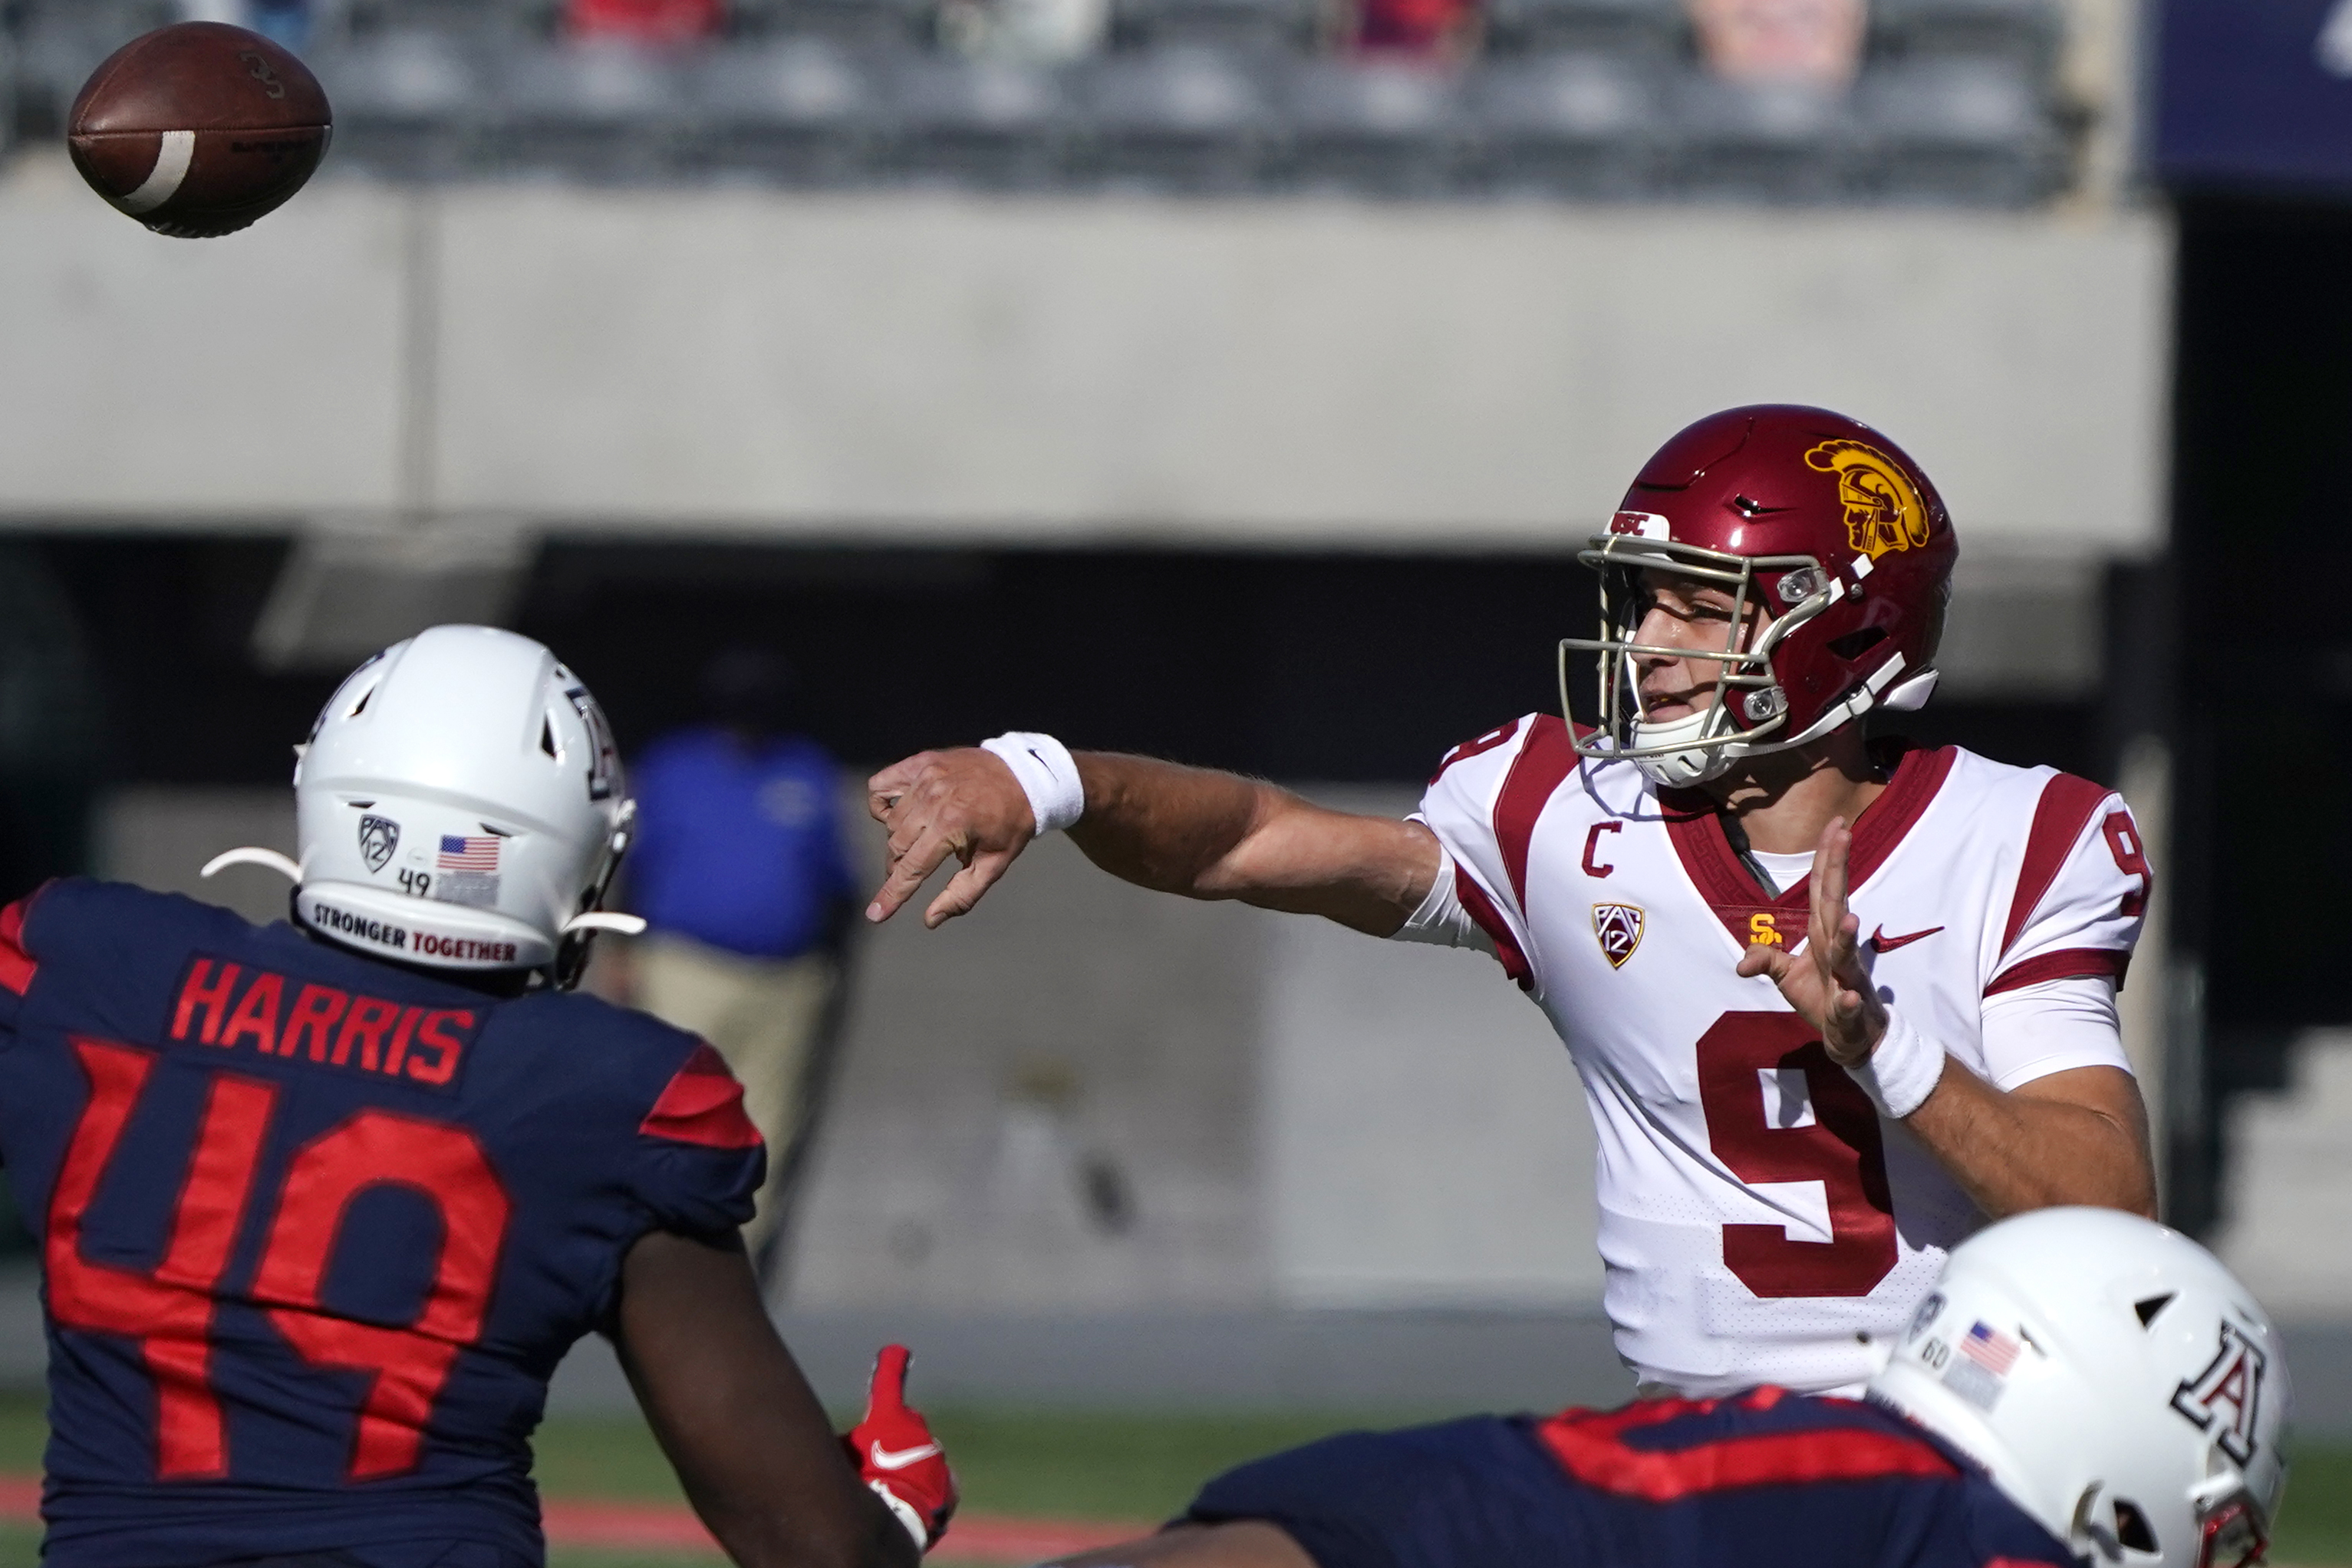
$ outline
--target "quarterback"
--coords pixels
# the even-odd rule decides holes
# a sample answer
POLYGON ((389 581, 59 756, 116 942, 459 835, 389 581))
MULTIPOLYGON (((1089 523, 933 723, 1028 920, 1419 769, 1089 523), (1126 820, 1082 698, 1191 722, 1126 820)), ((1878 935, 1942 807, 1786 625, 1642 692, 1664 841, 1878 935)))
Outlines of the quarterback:
POLYGON ((1144 887, 1325 916, 1373 935, 1485 948, 1543 1010, 1573 1056, 1598 1131, 1599 1240, 1618 1350, 1645 1390, 1704 1397, 1767 1383, 1803 1391, 1859 1390, 1928 1290, 1947 1251, 1987 1220, 2057 1204, 2153 1210, 2144 1109, 2121 1047, 2115 1005, 2151 883, 2137 826, 2120 797, 2081 778, 1866 737, 1864 716, 1927 701, 1957 541, 1927 477, 1884 435, 1826 409, 1765 405, 1710 416, 1674 437, 1642 469, 1611 522, 1580 556, 1601 580, 1601 637, 1561 644, 1564 705, 1573 652, 1597 664, 1597 728, 1539 713, 1495 726, 1446 753, 1415 816, 1398 821, 1326 811, 1262 782, 1125 755, 1070 752, 1053 737, 1024 732, 893 764, 869 786, 894 863, 867 915, 888 919, 951 854, 963 864, 925 911, 930 926, 970 910, 1036 833, 1063 828, 1097 866, 1144 887))
POLYGON ((764 1169, 761 1143, 724 1062, 696 1037, 571 991, 594 931, 628 922, 597 910, 634 816, 603 713, 583 686, 538 643, 483 626, 438 626, 371 658, 331 697, 296 764, 300 858, 234 849, 212 864, 269 864, 295 879, 290 921, 257 929, 226 910, 119 884, 55 881, 0 912, 0 1152, 42 1250, 50 1370, 43 1559, 54 1568, 301 1564, 309 1568, 530 1568, 544 1559, 529 1444, 557 1363, 590 1330, 607 1332, 693 1503, 739 1563, 907 1568, 944 1528, 955 1491, 938 1446, 900 1398, 907 1352, 886 1349, 847 1455, 765 1314, 739 1237, 764 1169))

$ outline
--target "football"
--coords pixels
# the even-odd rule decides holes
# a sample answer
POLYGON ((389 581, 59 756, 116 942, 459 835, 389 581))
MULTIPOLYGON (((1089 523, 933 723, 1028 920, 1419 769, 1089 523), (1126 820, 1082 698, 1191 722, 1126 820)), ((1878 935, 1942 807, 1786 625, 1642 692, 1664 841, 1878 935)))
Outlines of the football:
POLYGON ((291 53, 258 34, 218 22, 186 22, 150 32, 123 46, 97 68, 71 106, 68 130, 70 156, 86 181, 109 203, 159 234, 178 237, 212 237, 241 230, 292 197, 315 170, 328 144, 332 121, 326 95, 313 74, 291 53))

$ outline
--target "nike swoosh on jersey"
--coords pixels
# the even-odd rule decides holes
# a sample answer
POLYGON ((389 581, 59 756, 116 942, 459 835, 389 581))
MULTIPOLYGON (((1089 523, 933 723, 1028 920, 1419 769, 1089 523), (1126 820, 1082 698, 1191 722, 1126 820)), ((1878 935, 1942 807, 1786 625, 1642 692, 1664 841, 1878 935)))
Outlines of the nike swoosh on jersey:
POLYGON ((869 1458, 876 1468, 887 1470, 901 1469, 920 1460, 941 1454, 942 1448, 935 1442, 903 1450, 887 1450, 877 1441, 874 1441, 869 1447, 869 1458))
POLYGON ((1940 926, 1891 938, 1885 934, 1882 924, 1874 932, 1867 944, 1875 952, 1885 953, 1937 933, 1947 928, 1940 926))

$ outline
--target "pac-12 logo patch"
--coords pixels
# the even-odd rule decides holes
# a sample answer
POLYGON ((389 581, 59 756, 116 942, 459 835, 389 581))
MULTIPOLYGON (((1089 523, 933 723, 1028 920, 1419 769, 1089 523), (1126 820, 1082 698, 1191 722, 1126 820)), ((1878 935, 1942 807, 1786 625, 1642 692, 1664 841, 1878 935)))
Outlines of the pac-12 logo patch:
POLYGON ((1822 442, 1804 454, 1809 468, 1835 476, 1851 549, 1874 560, 1889 551, 1899 552, 1927 543, 1930 532, 1928 513, 1919 491, 1899 465, 1887 454, 1862 442, 1840 439, 1822 442))
POLYGON ((2241 1466, 2250 1463, 2257 1449, 2256 1423, 2268 1357, 2237 1324, 2225 1321, 2221 1323, 2219 1346, 2211 1361, 2195 1378, 2180 1382, 2171 1401, 2171 1406, 2201 1431, 2215 1432, 2218 1445, 2226 1456, 2241 1466))
POLYGON ((1592 908, 1593 928, 1601 951, 1613 968, 1622 968, 1640 945, 1644 929, 1644 912, 1637 906, 1613 903, 1596 903, 1592 908))
POLYGON ((396 823, 381 816, 362 815, 358 823, 358 843, 364 861, 370 872, 380 871, 393 856, 399 841, 400 828, 396 823))

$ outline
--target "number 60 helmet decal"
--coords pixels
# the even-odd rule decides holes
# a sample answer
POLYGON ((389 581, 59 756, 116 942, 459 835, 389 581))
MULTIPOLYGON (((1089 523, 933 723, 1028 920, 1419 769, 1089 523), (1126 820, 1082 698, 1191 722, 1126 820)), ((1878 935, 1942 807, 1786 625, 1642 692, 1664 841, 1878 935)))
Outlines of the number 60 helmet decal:
POLYGON ((638 930, 642 921, 596 910, 626 847, 634 814, 605 718, 583 684, 540 643, 486 626, 443 626, 386 648, 347 677, 321 711, 295 768, 299 865, 267 850, 234 850, 205 867, 205 875, 237 861, 273 864, 296 879, 295 921, 335 943, 395 961, 467 971, 548 969, 559 985, 576 982, 593 930, 638 930))
POLYGON ((1923 1301, 1887 1366, 1871 1382, 1869 1396, 1939 1434, 1984 1465, 2004 1492, 2088 1563, 2165 1568, 2236 1568, 2259 1560, 2286 1479, 2281 1443, 2292 1409, 2287 1373, 2275 1330, 2251 1295, 2201 1247, 2156 1224, 2117 1211, 2080 1207, 2040 1210, 1994 1225, 1953 1250, 1935 1293, 1923 1301))

